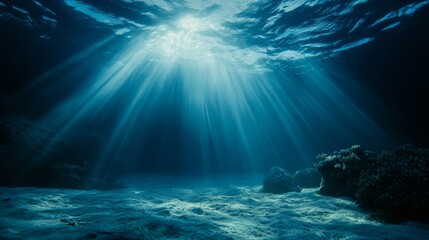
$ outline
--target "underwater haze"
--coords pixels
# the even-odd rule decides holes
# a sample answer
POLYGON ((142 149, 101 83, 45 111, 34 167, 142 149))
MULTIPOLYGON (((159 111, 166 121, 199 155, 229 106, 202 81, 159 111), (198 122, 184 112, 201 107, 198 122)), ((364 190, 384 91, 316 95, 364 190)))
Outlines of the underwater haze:
MULTIPOLYGON (((63 239, 170 239, 279 239, 304 237, 310 239, 378 239, 373 234, 394 231, 386 239, 424 239, 428 228, 417 225, 384 225, 366 218, 351 201, 320 197, 314 187, 291 195, 287 200, 258 191, 264 176, 271 174, 283 174, 317 166, 316 155, 347 148, 354 153, 357 144, 376 153, 409 143, 429 149, 429 76, 427 72, 429 51, 429 0, 403 0, 399 1, 355 0, 343 1, 317 0, 108 0, 0 0, 0 181, 3 212, 0 221, 0 238, 15 239, 60 239, 50 230, 65 231, 63 239), (360 233, 353 230, 356 223, 366 226, 360 233), (104 221, 97 227, 97 220, 112 217, 119 220, 104 221), (122 204, 120 199, 128 199, 122 209, 111 210, 122 204), (55 210, 59 220, 46 212, 55 210), (315 231, 309 225, 320 220, 315 231), (278 210, 285 207, 293 209, 288 213, 278 210), (271 212, 278 212, 277 216, 265 217, 271 212), (83 212, 93 212, 94 216, 85 216, 83 212), (24 219, 39 219, 29 223, 24 219), (72 210, 83 208, 78 214, 72 210), (200 233, 200 227, 209 230, 200 233)), ((419 165, 425 175, 429 171, 419 165)))
POLYGON ((2 73, 1 90, 6 98, 12 98, 22 115, 53 131, 46 136, 39 134, 31 138, 52 149, 68 134, 79 132, 98 135, 103 144, 94 154, 101 172, 110 171, 112 167, 126 171, 197 174, 232 173, 249 173, 268 169, 276 164, 295 169, 313 165, 316 154, 359 143, 373 150, 381 150, 402 143, 428 144, 425 130, 428 120, 425 65, 428 50, 427 1, 406 1, 386 3, 371 1, 349 1, 342 3, 331 1, 90 1, 66 0, 62 1, 6 1, 1 4, 2 43, 2 73))

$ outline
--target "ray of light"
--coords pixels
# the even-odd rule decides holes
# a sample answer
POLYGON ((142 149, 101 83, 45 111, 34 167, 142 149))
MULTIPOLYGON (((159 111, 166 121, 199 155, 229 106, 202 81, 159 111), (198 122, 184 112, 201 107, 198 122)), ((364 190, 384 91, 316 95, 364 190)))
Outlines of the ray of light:
MULTIPOLYGON (((189 149, 177 159, 195 158, 207 172, 214 168, 226 169, 239 166, 244 171, 259 170, 267 165, 314 159, 314 153, 311 148, 330 137, 342 137, 347 144, 365 138, 357 134, 363 129, 372 136, 382 136, 382 132, 330 79, 328 75, 309 62, 304 65, 312 69, 299 78, 287 72, 262 72, 251 68, 246 61, 235 56, 237 46, 231 45, 218 34, 219 26, 191 16, 185 16, 172 25, 160 25, 150 31, 141 31, 129 42, 119 42, 115 45, 116 53, 99 65, 101 69, 90 75, 86 85, 72 97, 57 106, 46 118, 46 122, 56 122, 57 136, 51 137, 52 144, 78 125, 108 125, 109 138, 99 158, 99 164, 94 173, 99 176, 106 174, 115 160, 121 160, 133 144, 150 131, 153 122, 161 121, 181 128, 180 140, 162 139, 162 143, 176 144, 182 149, 189 149)), ((133 158, 142 158, 141 161, 157 161, 142 157, 137 154, 133 158)), ((195 160, 181 163, 190 165, 195 164, 195 160)), ((152 149, 138 149, 143 153, 152 149)), ((63 81, 71 81, 69 76, 63 81)), ((157 134, 162 135, 163 128, 157 134)))

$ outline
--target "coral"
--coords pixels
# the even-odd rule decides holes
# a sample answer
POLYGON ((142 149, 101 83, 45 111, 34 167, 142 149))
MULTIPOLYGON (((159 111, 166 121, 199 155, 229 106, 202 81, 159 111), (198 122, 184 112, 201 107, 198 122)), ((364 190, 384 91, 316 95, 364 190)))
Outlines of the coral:
POLYGON ((367 168, 372 159, 375 155, 370 152, 364 151, 358 144, 347 149, 336 152, 332 155, 322 154, 317 157, 321 160, 316 166, 317 170, 322 174, 322 178, 319 190, 318 192, 323 195, 334 196, 342 196, 353 197, 356 191, 358 182, 363 169, 367 168))
POLYGON ((357 191, 355 197, 359 206, 370 210, 376 213, 377 217, 389 221, 394 222, 406 220, 429 220, 428 211, 429 213, 429 150, 417 148, 411 145, 405 145, 394 150, 393 153, 388 152, 384 152, 363 171, 359 181, 357 191))
POLYGON ((318 170, 322 175, 322 181, 319 193, 323 195, 336 196, 347 196, 353 198, 359 207, 369 210, 376 218, 390 222, 398 222, 406 220, 417 220, 428 221, 429 203, 429 150, 417 148, 412 145, 405 145, 396 149, 392 152, 384 152, 379 155, 366 151, 358 146, 354 146, 348 149, 336 152, 332 155, 323 154, 318 156, 321 160, 317 165, 318 170))
POLYGON ((301 190, 300 186, 296 183, 292 175, 289 174, 284 170, 279 167, 275 167, 271 169, 271 175, 265 178, 263 182, 263 185, 262 192, 278 194, 290 192, 300 192, 301 190))
POLYGON ((321 176, 319 172, 316 169, 312 168, 307 168, 303 170, 299 170, 295 172, 294 179, 296 181, 300 187, 305 188, 312 188, 319 187, 321 182, 321 176))

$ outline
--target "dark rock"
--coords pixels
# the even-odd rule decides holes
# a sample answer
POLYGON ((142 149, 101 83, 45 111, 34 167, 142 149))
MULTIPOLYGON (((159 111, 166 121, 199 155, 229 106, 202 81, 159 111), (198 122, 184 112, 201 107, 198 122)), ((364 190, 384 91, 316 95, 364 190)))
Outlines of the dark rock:
POLYGON ((375 156, 373 153, 364 151, 360 146, 356 145, 350 148, 336 152, 332 155, 322 154, 317 157, 322 160, 315 166, 322 176, 321 183, 318 192, 319 194, 331 196, 343 196, 352 197, 355 195, 360 176, 363 170, 368 168, 371 161, 375 156))
POLYGON ((429 150, 417 148, 411 145, 405 145, 394 150, 393 154, 389 152, 384 152, 376 159, 363 171, 359 181, 355 197, 358 205, 375 213, 376 218, 391 222, 400 222, 406 220, 410 220, 429 221, 429 183, 429 150))
POLYGON ((307 168, 305 169, 296 171, 295 176, 294 174, 294 179, 298 184, 300 187, 305 188, 312 188, 319 187, 321 182, 321 175, 316 169, 312 168, 307 168))
POLYGON ((277 166, 273 167, 272 167, 270 171, 272 175, 276 175, 284 173, 289 174, 290 174, 289 172, 277 166))
POLYGON ((332 196, 347 196, 353 198, 357 202, 358 206, 371 212, 374 219, 390 222, 399 222, 407 220, 429 221, 429 170, 429 150, 417 148, 411 145, 406 145, 398 148, 392 152, 384 152, 378 155, 365 151, 359 146, 354 146, 348 149, 336 152, 332 155, 323 154, 318 157, 323 160, 317 164, 317 168, 322 176, 321 186, 319 190, 320 194, 332 196))
POLYGON ((301 189, 290 174, 289 174, 284 170, 278 167, 274 167, 271 171, 272 175, 265 178, 263 182, 263 187, 261 191, 265 193, 271 193, 278 194, 290 192, 299 192, 302 190, 301 189))

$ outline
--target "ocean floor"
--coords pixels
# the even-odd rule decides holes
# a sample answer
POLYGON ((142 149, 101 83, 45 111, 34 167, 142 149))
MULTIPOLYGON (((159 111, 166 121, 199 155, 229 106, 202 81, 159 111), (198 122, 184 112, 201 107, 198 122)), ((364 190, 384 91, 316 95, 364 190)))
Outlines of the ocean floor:
POLYGON ((370 220, 366 214, 360 211, 350 200, 326 197, 316 194, 316 189, 305 189, 300 193, 290 193, 278 195, 260 193, 260 185, 242 180, 197 182, 165 178, 152 178, 134 177, 125 181, 128 187, 124 189, 105 191, 88 191, 57 189, 23 188, 0 188, 0 239, 303 239, 429 239, 429 226, 421 223, 407 222, 399 225, 385 224, 370 220))

